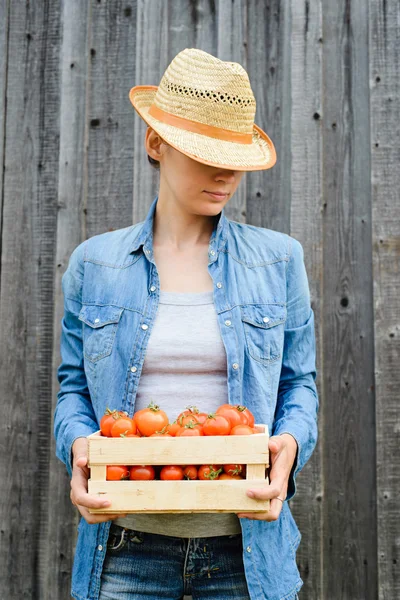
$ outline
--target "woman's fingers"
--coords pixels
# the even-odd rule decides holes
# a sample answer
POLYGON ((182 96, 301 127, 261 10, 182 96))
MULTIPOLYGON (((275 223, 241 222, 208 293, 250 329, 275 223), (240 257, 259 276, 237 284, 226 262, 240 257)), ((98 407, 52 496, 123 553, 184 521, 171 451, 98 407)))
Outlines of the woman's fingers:
POLYGON ((76 466, 81 468, 87 466, 87 456, 83 454, 82 454, 75 459, 75 464, 76 466))
POLYGON ((238 518, 246 518, 256 520, 262 520, 270 522, 278 519, 282 508, 282 502, 276 498, 270 500, 270 511, 264 511, 248 513, 237 513, 238 518))

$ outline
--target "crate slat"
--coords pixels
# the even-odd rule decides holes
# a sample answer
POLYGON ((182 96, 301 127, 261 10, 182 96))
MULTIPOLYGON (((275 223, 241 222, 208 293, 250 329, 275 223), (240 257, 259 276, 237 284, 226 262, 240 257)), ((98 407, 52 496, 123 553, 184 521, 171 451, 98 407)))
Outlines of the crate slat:
MULTIPOLYGON (((247 497, 246 492, 250 484, 247 480, 183 481, 154 481, 131 481, 109 482, 90 481, 90 493, 111 501, 111 507, 107 510, 90 509, 90 513, 110 513, 127 512, 131 513, 164 512, 178 513, 183 512, 234 512, 249 511, 253 512, 269 510, 269 500, 265 501, 257 500, 247 497)), ((251 487, 256 489, 266 485, 266 480, 255 480, 251 482, 251 487)))
POLYGON ((214 463, 221 463, 222 457, 227 457, 226 463, 247 463, 268 465, 269 461, 268 440, 268 433, 255 434, 248 436, 212 436, 168 438, 157 437, 141 438, 107 438, 97 434, 88 437, 88 450, 89 466, 102 465, 123 465, 146 464, 156 465, 175 464, 184 465, 214 463))
POLYGON ((90 471, 90 479, 93 481, 105 481, 106 479, 106 465, 102 465, 96 466, 92 465, 90 471))

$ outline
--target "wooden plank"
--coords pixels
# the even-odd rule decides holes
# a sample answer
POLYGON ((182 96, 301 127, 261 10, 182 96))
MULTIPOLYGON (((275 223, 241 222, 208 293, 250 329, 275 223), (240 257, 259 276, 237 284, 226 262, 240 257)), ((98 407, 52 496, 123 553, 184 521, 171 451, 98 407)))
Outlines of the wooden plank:
MULTIPOLYGON (((215 512, 235 512, 246 511, 253 512, 269 510, 270 500, 260 500, 249 498, 246 494, 249 484, 248 480, 182 481, 95 481, 89 480, 89 493, 95 495, 101 495, 102 499, 110 500, 112 504, 108 510, 102 509, 91 509, 90 513, 111 514, 120 512, 129 513, 166 512, 170 513, 215 512)), ((251 482, 252 488, 257 489, 265 487, 265 479, 258 479, 251 482)))
MULTIPOLYGON (((86 236, 90 237, 98 233, 129 226, 132 222, 132 192, 133 188, 132 163, 134 153, 133 120, 133 108, 129 99, 129 91, 136 81, 135 63, 136 45, 136 26, 137 20, 136 1, 126 3, 122 0, 117 0, 110 2, 91 1, 90 44, 81 56, 88 61, 88 82, 89 86, 87 124, 87 192, 85 196, 86 236)), ((154 39, 150 34, 151 42, 156 46, 154 39)))
POLYGON ((106 465, 91 465, 90 470, 90 479, 93 481, 106 481, 107 469, 106 465))
POLYGON ((323 463, 324 476, 323 529, 323 598, 362 598, 366 600, 377 600, 377 584, 375 477, 375 419, 372 284, 371 245, 370 133, 369 126, 368 12, 363 1, 357 0, 353 2, 323 0, 324 58, 323 62, 324 100, 323 117, 324 195, 324 274, 323 297, 324 355, 323 376, 324 380, 323 463))
MULTIPOLYGON (((52 388, 48 400, 48 409, 54 412, 59 386, 57 378, 57 369, 61 362, 60 347, 61 322, 63 315, 63 299, 61 285, 61 279, 66 269, 71 253, 86 237, 84 212, 86 188, 85 155, 85 140, 87 77, 89 43, 88 36, 88 23, 90 4, 73 0, 62 4, 62 44, 60 54, 60 110, 59 133, 60 138, 59 157, 59 183, 58 188, 56 238, 54 242, 55 260, 53 279, 54 298, 53 333, 54 337, 53 352, 50 358, 52 366, 52 388)), ((55 600, 68 600, 70 587, 74 549, 76 538, 79 513, 70 501, 70 482, 65 466, 55 457, 55 440, 51 430, 51 449, 49 463, 49 468, 48 521, 49 534, 43 546, 44 560, 47 577, 46 587, 40 597, 55 600)))
POLYGON ((302 243, 311 296, 311 305, 314 311, 317 357, 317 384, 320 402, 320 407, 318 416, 320 440, 297 482, 297 492, 290 504, 293 515, 302 535, 302 540, 297 552, 297 563, 304 583, 299 597, 311 600, 320 600, 322 596, 322 549, 321 545, 323 488, 322 457, 323 433, 322 428, 324 404, 322 393, 322 310, 323 233, 322 222, 322 64, 322 10, 320 0, 308 3, 291 0, 291 7, 291 149, 291 177, 290 234, 302 243))
POLYGON ((379 593, 376 597, 380 600, 387 600, 400 597, 399 549, 400 529, 398 496, 400 487, 400 470, 396 459, 400 445, 399 387, 400 337, 400 236, 399 201, 400 177, 399 167, 400 111, 400 63, 399 59, 400 37, 400 5, 394 0, 369 2, 370 26, 370 52, 371 134, 372 217, 373 243, 375 352, 376 426, 377 454, 377 527, 378 535, 377 546, 379 593))
POLYGON ((226 464, 238 464, 247 463, 269 465, 268 434, 259 433, 248 436, 211 436, 197 437, 188 439, 184 437, 170 438, 159 437, 137 438, 110 438, 93 435, 88 437, 88 444, 89 466, 96 465, 123 465, 146 464, 155 465, 178 464, 193 465, 202 464, 221 464, 224 459, 226 464))
POLYGON ((4 402, 1 429, 2 448, 0 462, 0 470, 3 486, 0 518, 2 533, 0 579, 0 596, 6 598, 43 598, 47 592, 46 545, 50 532, 47 516, 49 489, 49 459, 51 432, 51 413, 49 406, 52 373, 53 273, 57 207, 59 128, 59 70, 60 8, 58 3, 44 4, 8 2, 8 43, 6 84, 7 94, 4 154, 3 206, 0 305, 1 372, 0 395, 4 402))
MULTIPOLYGON (((6 94, 7 74, 8 54, 9 32, 8 28, 9 14, 9 2, 0 2, 0 55, 3 59, 0 64, 0 165, 4 165, 5 161, 5 156, 4 152, 5 146, 5 133, 6 111, 6 94)), ((0 171, 0 231, 2 231, 3 195, 3 167, 0 171)))
POLYGON ((287 175, 290 165, 290 15, 288 2, 273 0, 261 3, 257 0, 249 0, 247 4, 248 44, 247 69, 254 94, 257 102, 255 123, 265 130, 274 143, 277 154, 277 161, 272 169, 253 172, 247 175, 247 196, 246 223, 289 233, 290 225, 290 179, 287 175))
MULTIPOLYGON (((264 463, 262 464, 247 464, 246 469, 246 480, 260 479, 265 478, 266 471, 266 467, 269 466, 264 463)), ((237 463, 232 463, 235 464, 237 463)))

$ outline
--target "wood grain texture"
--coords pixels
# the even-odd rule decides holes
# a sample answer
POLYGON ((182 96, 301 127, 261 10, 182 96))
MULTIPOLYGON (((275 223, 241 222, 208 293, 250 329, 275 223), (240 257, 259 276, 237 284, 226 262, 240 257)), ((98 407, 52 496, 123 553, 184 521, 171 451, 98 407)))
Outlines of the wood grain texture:
MULTIPOLYGON (((9 40, 9 31, 8 27, 9 19, 9 0, 7 1, 0 2, 0 56, 2 59, 0 62, 0 165, 4 165, 5 161, 5 137, 6 115, 6 101, 7 79, 8 50, 9 40)), ((2 229, 3 199, 3 169, 0 169, 0 232, 2 229)), ((1 236, 0 238, 0 249, 1 247, 1 236)))
POLYGON ((368 15, 363 2, 340 0, 334 3, 323 0, 323 34, 324 44, 323 67, 324 96, 323 117, 323 197, 324 201, 323 224, 324 245, 323 304, 322 318, 324 339, 323 350, 324 404, 323 439, 324 500, 323 506, 323 598, 376 600, 377 596, 375 466, 375 414, 371 234, 370 146, 369 115, 368 15))
POLYGON ((199 436, 190 441, 190 446, 184 436, 176 437, 134 438, 110 438, 95 434, 88 437, 88 449, 89 465, 163 465, 240 464, 259 464, 268 465, 269 461, 268 440, 269 439, 267 426, 260 424, 256 427, 263 428, 264 432, 250 435, 206 436, 199 436))
POLYGON ((129 514, 166 513, 196 513, 203 512, 208 513, 251 512, 268 511, 270 507, 270 501, 251 498, 247 496, 246 491, 250 486, 256 490, 262 489, 266 484, 265 476, 264 478, 251 480, 251 485, 247 479, 242 481, 237 480, 205 481, 201 480, 185 481, 107 481, 89 480, 89 493, 111 502, 110 509, 89 509, 91 514, 123 513, 129 514))
POLYGON ((132 225, 132 192, 133 188, 132 165, 134 151, 132 129, 133 108, 129 100, 129 91, 136 81, 136 32, 137 22, 136 1, 125 2, 121 0, 109 2, 100 2, 92 0, 89 27, 89 45, 83 58, 88 61, 87 76, 88 91, 87 98, 88 105, 87 124, 87 190, 85 207, 86 221, 86 238, 99 233, 132 225))
POLYGON ((298 490, 291 503, 291 509, 302 535, 302 540, 297 553, 298 566, 304 583, 299 596, 308 600, 320 600, 322 596, 322 525, 323 482, 322 461, 323 435, 322 429, 324 404, 322 368, 323 364, 322 345, 323 339, 322 314, 323 307, 322 286, 323 257, 322 218, 322 168, 323 164, 322 147, 323 92, 322 85, 322 7, 320 1, 312 2, 291 0, 291 149, 290 234, 302 243, 308 277, 315 322, 317 382, 320 404, 318 417, 320 426, 317 447, 298 480, 298 490))
POLYGON ((256 0, 249 0, 247 11, 248 34, 247 69, 254 94, 257 102, 255 122, 271 137, 276 149, 277 161, 272 169, 247 173, 247 198, 246 223, 289 233, 290 227, 290 178, 289 174, 290 164, 290 16, 289 3, 278 0, 263 2, 256 0))
POLYGON ((146 126, 129 103, 129 88, 139 84, 157 84, 172 58, 184 48, 198 47, 224 59, 238 62, 247 68, 257 103, 255 122, 271 136, 277 150, 277 163, 272 170, 246 173, 225 212, 230 219, 290 233, 303 244, 316 322, 318 385, 320 395, 319 444, 300 476, 291 508, 303 537, 296 557, 304 585, 298 596, 303 600, 391 600, 400 597, 398 492, 400 475, 395 459, 400 433, 398 404, 400 341, 399 304, 400 240, 399 187, 400 92, 399 85, 400 11, 398 1, 260 0, 73 0, 44 3, 3 0, 0 4, 0 348, 0 394, 3 418, 0 422, 0 534, 0 599, 68 600, 78 513, 70 504, 68 475, 56 457, 51 423, 58 390, 59 343, 63 304, 60 282, 73 249, 87 237, 143 220, 158 189, 159 174, 149 166, 143 142, 146 126))
MULTIPOLYGON (((59 388, 57 377, 57 369, 61 362, 60 347, 61 322, 63 315, 63 297, 61 287, 61 278, 67 267, 70 255, 76 246, 85 239, 85 202, 87 174, 85 168, 87 86, 88 25, 90 14, 90 5, 76 0, 63 3, 62 22, 62 42, 60 50, 60 109, 59 134, 57 223, 55 247, 55 261, 53 265, 54 312, 52 323, 54 335, 53 351, 51 359, 52 369, 52 385, 49 400, 53 415, 59 388)), ((70 597, 69 593, 78 518, 78 511, 72 505, 70 499, 70 483, 65 467, 55 456, 55 443, 52 424, 49 463, 49 489, 47 503, 47 517, 49 533, 46 542, 43 546, 43 564, 47 577, 47 582, 41 592, 43 598, 51 600, 65 600, 70 597)))
POLYGON ((49 484, 49 460, 51 431, 51 398, 53 322, 53 273, 57 211, 59 135, 59 79, 60 9, 58 4, 35 4, 11 1, 8 5, 8 44, 6 86, 6 116, 4 134, 4 163, 0 306, 1 373, 0 388, 4 417, 1 424, 0 472, 2 483, 2 492, 0 505, 2 529, 0 587, 0 598, 44 598, 43 590, 47 587, 46 544, 52 532, 47 519, 49 484))
POLYGON ((397 456, 400 444, 399 383, 400 342, 400 181, 399 165, 400 159, 400 6, 398 2, 380 1, 369 3, 370 19, 370 51, 371 157, 373 244, 373 279, 375 347, 376 432, 377 452, 376 460, 377 478, 377 556, 378 562, 379 600, 387 600, 400 597, 400 531, 399 508, 400 472, 397 456))

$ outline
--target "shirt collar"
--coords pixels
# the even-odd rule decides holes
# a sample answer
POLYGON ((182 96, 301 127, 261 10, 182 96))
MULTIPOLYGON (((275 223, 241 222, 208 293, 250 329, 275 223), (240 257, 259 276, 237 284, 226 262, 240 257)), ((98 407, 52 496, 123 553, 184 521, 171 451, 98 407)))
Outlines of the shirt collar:
MULTIPOLYGON (((142 245, 152 253, 153 235, 153 226, 154 216, 158 199, 158 194, 154 199, 134 241, 130 249, 130 253, 137 251, 142 245)), ((222 210, 217 216, 213 231, 210 238, 209 249, 220 250, 225 243, 226 239, 228 220, 225 214, 224 207, 222 210)))

